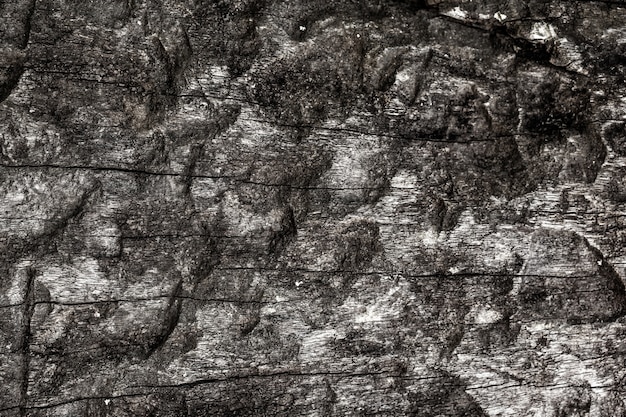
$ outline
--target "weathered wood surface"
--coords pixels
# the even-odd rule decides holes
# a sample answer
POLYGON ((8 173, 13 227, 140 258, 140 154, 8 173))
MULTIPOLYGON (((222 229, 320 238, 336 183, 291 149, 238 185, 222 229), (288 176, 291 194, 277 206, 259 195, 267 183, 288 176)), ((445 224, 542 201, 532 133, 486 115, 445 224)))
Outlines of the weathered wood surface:
POLYGON ((225 0, 132 1, 3 0, 0 5, 0 408, 1 416, 485 416, 625 416, 626 254, 626 4, 621 1, 559 1, 225 0))

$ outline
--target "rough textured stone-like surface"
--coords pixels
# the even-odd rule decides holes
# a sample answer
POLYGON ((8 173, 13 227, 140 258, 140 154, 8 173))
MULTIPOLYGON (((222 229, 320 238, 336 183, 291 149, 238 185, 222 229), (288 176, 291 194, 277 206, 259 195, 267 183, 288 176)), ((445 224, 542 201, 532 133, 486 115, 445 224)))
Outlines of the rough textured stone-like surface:
POLYGON ((5 0, 0 3, 0 416, 626 416, 626 289, 626 1, 578 1, 206 0, 5 0))

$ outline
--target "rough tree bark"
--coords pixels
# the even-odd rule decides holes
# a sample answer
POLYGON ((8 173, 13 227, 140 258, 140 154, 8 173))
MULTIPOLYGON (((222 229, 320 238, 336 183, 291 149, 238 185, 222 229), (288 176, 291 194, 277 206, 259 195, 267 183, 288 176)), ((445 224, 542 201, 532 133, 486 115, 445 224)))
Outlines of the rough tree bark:
POLYGON ((620 0, 572 1, 470 0, 466 1, 320 0, 3 0, 0 7, 0 416, 625 416, 626 252, 626 4, 620 0))

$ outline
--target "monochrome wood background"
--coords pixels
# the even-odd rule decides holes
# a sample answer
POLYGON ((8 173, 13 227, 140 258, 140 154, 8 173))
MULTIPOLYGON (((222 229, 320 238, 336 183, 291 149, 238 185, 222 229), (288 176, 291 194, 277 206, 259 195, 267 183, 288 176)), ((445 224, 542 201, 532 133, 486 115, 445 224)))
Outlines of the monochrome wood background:
POLYGON ((626 416, 626 47, 626 3, 621 0, 333 0, 1 0, 0 5, 0 416, 21 416, 626 416))

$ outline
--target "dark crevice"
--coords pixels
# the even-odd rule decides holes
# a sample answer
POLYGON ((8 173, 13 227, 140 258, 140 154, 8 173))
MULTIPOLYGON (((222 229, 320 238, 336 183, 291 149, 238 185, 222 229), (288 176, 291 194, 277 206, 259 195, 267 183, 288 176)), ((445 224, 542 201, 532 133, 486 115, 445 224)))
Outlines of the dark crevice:
POLYGON ((23 322, 22 325, 20 345, 22 356, 20 378, 20 401, 19 406, 20 412, 20 416, 25 416, 28 402, 28 390, 30 367, 30 360, 31 354, 30 350, 32 333, 31 332, 31 323, 34 312, 35 304, 35 281, 36 271, 29 268, 26 272, 25 293, 24 298, 22 318, 23 322))
POLYGON ((13 65, 5 67, 0 69, 0 78, 4 78, 6 80, 0 84, 0 103, 4 101, 11 93, 15 89, 19 82, 24 70, 22 65, 18 63, 13 65))
POLYGON ((305 378, 324 377, 354 378, 372 376, 383 376, 425 381, 430 380, 439 379, 441 376, 408 376, 401 373, 384 370, 380 371, 351 372, 347 371, 323 371, 309 372, 285 371, 266 373, 259 373, 236 375, 214 378, 206 378, 178 384, 143 385, 131 387, 134 388, 167 389, 199 386, 200 385, 251 379, 258 378, 263 379, 268 378, 291 377, 305 378))
MULTIPOLYGON (((178 322, 180 312, 177 306, 179 301, 187 300, 208 303, 229 303, 241 305, 269 305, 302 301, 305 299, 293 299, 277 301, 252 300, 229 298, 204 298, 185 295, 156 295, 149 297, 125 298, 117 298, 86 301, 69 301, 47 300, 39 300, 34 302, 34 305, 51 305, 68 307, 123 303, 138 303, 159 300, 157 299, 169 300, 174 303, 174 308, 169 310, 169 319, 163 333, 167 338, 178 324, 178 322)), ((25 302, 12 304, 0 305, 0 309, 20 307, 25 305, 25 302)))
POLYGON ((66 400, 51 404, 41 405, 33 405, 26 407, 26 410, 37 410, 48 409, 66 405, 82 401, 99 400, 110 400, 127 398, 140 397, 146 397, 154 393, 148 392, 146 393, 132 393, 116 395, 102 396, 93 396, 77 397, 72 399, 66 400))
MULTIPOLYGON (((11 169, 50 169, 81 170, 97 172, 113 172, 151 176, 181 177, 188 180, 190 178, 218 179, 232 181, 237 183, 271 187, 282 187, 299 190, 380 190, 382 187, 335 187, 313 186, 300 186, 287 183, 276 183, 257 181, 235 176, 223 175, 191 174, 188 172, 162 172, 120 167, 104 166, 74 165, 40 164, 0 164, 0 168, 11 169)), ((387 186, 387 188, 394 189, 408 189, 404 187, 393 187, 387 186)), ((465 142, 472 143, 477 141, 465 142)))
POLYGON ((25 68, 24 62, 25 56, 22 51, 27 47, 30 35, 31 27, 31 21, 35 10, 36 0, 26 0, 26 5, 25 16, 7 16, 15 21, 10 24, 17 25, 23 24, 20 38, 12 45, 20 50, 9 54, 9 57, 2 55, 3 64, 0 68, 0 80, 4 79, 0 86, 0 103, 7 99, 12 92, 17 87, 25 68))
POLYGON ((53 408, 81 401, 98 400, 108 400, 133 397, 143 397, 154 394, 156 390, 168 390, 182 388, 194 387, 209 384, 240 381, 258 378, 260 379, 285 377, 302 378, 330 377, 345 378, 355 378, 373 376, 379 376, 417 381, 421 381, 436 380, 442 378, 439 376, 412 376, 390 371, 355 372, 337 371, 313 372, 295 372, 286 371, 263 374, 235 375, 227 377, 202 379, 185 383, 176 384, 144 385, 133 386, 128 388, 135 389, 147 389, 147 392, 123 394, 106 396, 87 396, 74 398, 49 404, 32 405, 26 408, 29 410, 40 410, 53 408))
POLYGON ((487 25, 477 22, 458 19, 451 16, 440 14, 437 17, 448 21, 457 24, 489 34, 490 38, 500 47, 515 53, 518 59, 529 62, 533 62, 542 66, 554 69, 560 72, 566 73, 571 76, 588 78, 587 75, 569 69, 567 65, 563 66, 555 64, 551 62, 552 54, 548 44, 533 41, 520 37, 515 36, 509 33, 509 28, 504 24, 496 24, 490 23, 487 25))
POLYGON ((146 358, 150 357, 163 346, 164 346, 168 339, 179 323, 181 311, 182 301, 186 298, 181 296, 183 282, 181 280, 176 287, 173 293, 169 298, 169 302, 165 314, 165 318, 161 334, 158 335, 155 340, 149 348, 146 354, 146 358))
POLYGON ((36 7, 36 0, 29 0, 28 10, 27 8, 27 14, 24 25, 24 37, 23 42, 21 48, 24 49, 28 46, 28 42, 29 42, 32 23, 32 18, 34 14, 36 7))

